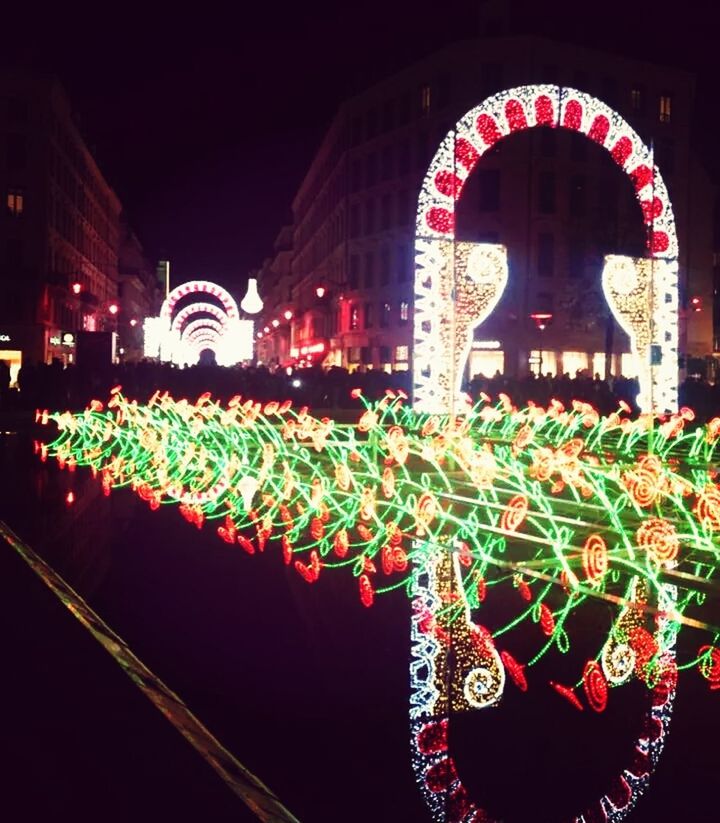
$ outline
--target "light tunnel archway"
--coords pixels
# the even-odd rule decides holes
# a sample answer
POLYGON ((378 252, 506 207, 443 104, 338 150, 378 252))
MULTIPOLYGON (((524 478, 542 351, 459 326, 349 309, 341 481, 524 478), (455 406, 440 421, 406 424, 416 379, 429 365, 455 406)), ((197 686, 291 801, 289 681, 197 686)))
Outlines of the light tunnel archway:
POLYGON ((253 321, 241 319, 237 304, 228 291, 222 287, 209 281, 198 280, 187 282, 173 289, 163 303, 159 317, 146 319, 145 330, 145 354, 167 362, 192 365, 198 362, 202 349, 211 349, 214 353, 218 364, 228 366, 253 358, 253 321), (208 302, 208 298, 212 298, 219 304, 208 302))
POLYGON ((562 127, 582 134, 605 149, 631 180, 647 231, 647 259, 608 256, 602 277, 605 296, 618 324, 629 334, 632 348, 640 365, 640 394, 638 400, 641 410, 662 413, 677 410, 678 354, 678 247, 675 223, 667 189, 649 148, 619 114, 593 96, 574 89, 552 85, 527 85, 500 92, 469 111, 445 137, 431 162, 419 196, 415 238, 414 407, 424 412, 443 413, 454 408, 474 329, 486 319, 499 301, 508 279, 506 248, 495 244, 458 243, 455 239, 455 206, 467 179, 483 155, 505 136, 536 127, 562 127))

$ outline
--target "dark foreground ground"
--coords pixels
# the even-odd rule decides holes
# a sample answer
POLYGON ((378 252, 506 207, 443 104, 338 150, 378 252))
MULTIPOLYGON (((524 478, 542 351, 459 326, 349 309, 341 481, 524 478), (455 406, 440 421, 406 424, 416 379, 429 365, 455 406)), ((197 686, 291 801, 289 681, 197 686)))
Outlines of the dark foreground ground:
MULTIPOLYGON (((224 544, 208 530, 198 532, 168 506, 154 513, 127 490, 106 497, 82 469, 72 475, 35 461, 27 434, 0 436, 0 517, 49 562, 125 640, 142 661, 168 684, 236 757, 263 780, 302 822, 429 821, 412 776, 409 755, 407 709, 408 692, 409 604, 401 593, 379 598, 369 611, 360 606, 355 580, 338 572, 310 586, 283 565, 278 546, 252 558, 224 544), (72 485, 77 501, 69 508, 63 498, 72 485)), ((244 806, 8 546, 0 541, 0 635, 3 649, 0 820, 37 821, 216 821, 253 819, 244 806)), ((579 714, 554 694, 538 676, 525 696, 509 691, 501 709, 460 721, 454 744, 462 775, 508 823, 566 820, 607 784, 628 744, 638 695, 614 695, 606 715, 579 714)), ((698 675, 689 672, 681 683, 667 748, 649 789, 629 821, 717 821, 716 775, 720 766, 720 692, 711 693, 698 675)))

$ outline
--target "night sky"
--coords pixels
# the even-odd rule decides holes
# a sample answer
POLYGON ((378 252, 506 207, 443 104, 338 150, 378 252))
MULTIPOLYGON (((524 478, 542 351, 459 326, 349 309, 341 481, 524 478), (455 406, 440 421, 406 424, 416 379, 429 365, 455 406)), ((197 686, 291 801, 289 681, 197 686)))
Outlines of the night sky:
MULTIPOLYGON (((202 2, 181 13, 178 6, 120 4, 85 8, 65 4, 5 21, 1 63, 29 65, 56 72, 67 89, 103 171, 124 203, 130 220, 152 258, 170 257, 174 282, 193 277, 213 278, 232 287, 268 256, 279 228, 290 219, 290 203, 341 100, 388 74, 453 41, 479 34, 478 1, 460 0, 367 3, 227 4, 224 10, 202 2)), ((701 113, 703 134, 717 122, 715 22, 698 2, 683 2, 684 18, 664 16, 661 4, 635 3, 598 5, 518 0, 512 22, 517 31, 535 31, 698 71, 700 93, 708 102, 701 113)), ((699 141, 709 159, 714 140, 699 141)))

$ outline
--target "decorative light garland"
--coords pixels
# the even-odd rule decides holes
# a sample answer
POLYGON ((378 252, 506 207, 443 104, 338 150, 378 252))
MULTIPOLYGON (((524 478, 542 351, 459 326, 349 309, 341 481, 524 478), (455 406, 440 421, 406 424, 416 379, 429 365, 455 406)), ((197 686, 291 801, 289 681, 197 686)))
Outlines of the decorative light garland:
POLYGON ((106 492, 128 485, 153 508, 173 502, 195 527, 212 524, 220 539, 251 554, 278 549, 283 562, 311 585, 335 569, 347 568, 357 580, 358 599, 369 608, 382 593, 402 589, 412 598, 411 718, 415 771, 437 819, 469 820, 475 806, 460 783, 445 742, 450 714, 488 707, 500 701, 508 680, 523 692, 539 685, 533 671, 540 659, 569 651, 568 617, 584 604, 600 600, 618 611, 591 660, 584 660, 574 683, 545 682, 575 707, 603 711, 616 687, 635 677, 647 685, 650 705, 634 759, 598 803, 610 821, 621 821, 644 788, 663 745, 679 670, 696 667, 712 689, 720 688, 720 628, 702 620, 703 590, 715 582, 720 524, 720 494, 714 473, 720 418, 688 431, 693 415, 688 409, 657 422, 649 414, 632 421, 623 408, 604 418, 586 402, 517 409, 504 394, 494 406, 487 397, 465 416, 426 415, 405 407, 403 394, 390 392, 377 404, 366 403, 357 425, 341 425, 280 402, 260 403, 236 397, 224 408, 205 393, 194 404, 157 393, 145 407, 124 398, 117 387, 106 407, 98 400, 80 414, 38 412, 38 422, 55 421, 61 432, 50 445, 35 444, 42 460, 54 455, 62 467, 90 466, 106 492), (472 618, 511 587, 518 604, 515 616, 491 632, 472 618), (675 642, 682 625, 703 630, 708 640, 691 659, 675 661, 675 642), (536 638, 536 650, 525 660, 516 660, 505 647, 505 636, 521 627, 536 638), (444 817, 449 803, 467 810, 457 818, 444 817), (447 669, 450 648, 456 663, 447 669))
MULTIPOLYGON (((618 257, 608 256, 603 281, 608 302, 619 324, 628 331, 640 368, 640 407, 647 412, 667 413, 677 411, 678 353, 678 250, 674 217, 666 187, 649 148, 619 114, 594 97, 574 89, 552 85, 527 85, 499 92, 468 112, 442 141, 430 165, 418 198, 415 251, 414 368, 414 402, 419 411, 444 413, 455 404, 462 376, 467 330, 483 322, 501 295, 505 283, 494 270, 496 292, 492 298, 472 293, 456 310, 452 297, 471 282, 461 262, 469 244, 455 244, 455 205, 469 176, 484 153, 505 136, 539 126, 570 129, 605 147, 615 162, 630 177, 648 233, 648 260, 624 259, 623 270, 640 283, 634 291, 623 296, 617 277, 618 257)), ((490 247, 500 250, 497 259, 507 272, 502 247, 490 247)))

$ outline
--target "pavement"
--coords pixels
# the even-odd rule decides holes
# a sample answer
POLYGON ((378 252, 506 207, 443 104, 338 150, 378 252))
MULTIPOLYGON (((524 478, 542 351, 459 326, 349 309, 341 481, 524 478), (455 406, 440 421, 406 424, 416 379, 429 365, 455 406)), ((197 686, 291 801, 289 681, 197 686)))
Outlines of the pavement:
POLYGON ((148 699, 113 659, 6 541, 0 539, 0 636, 3 642, 3 675, 0 686, 5 717, 0 742, 3 763, 0 819, 11 821, 114 821, 175 820, 247 821, 258 819, 148 699))

